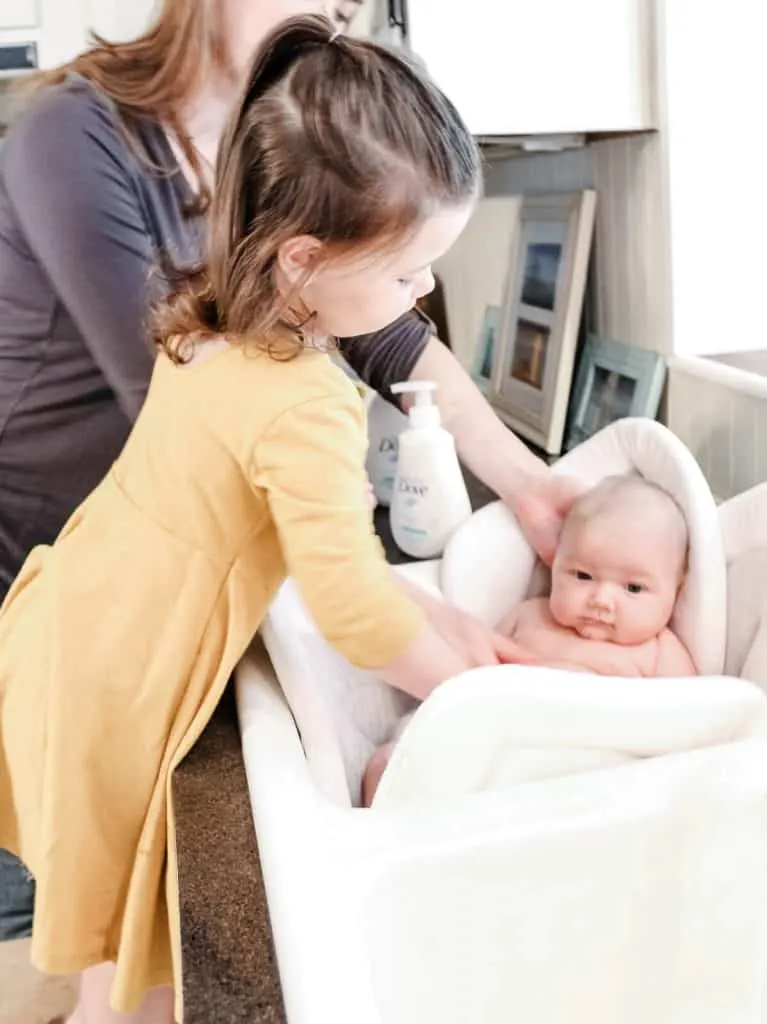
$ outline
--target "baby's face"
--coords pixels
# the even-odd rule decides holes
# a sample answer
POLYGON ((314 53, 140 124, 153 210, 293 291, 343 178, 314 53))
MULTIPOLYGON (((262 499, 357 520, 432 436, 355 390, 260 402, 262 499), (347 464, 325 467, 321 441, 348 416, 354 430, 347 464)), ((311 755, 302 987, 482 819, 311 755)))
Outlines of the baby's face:
POLYGON ((653 535, 618 514, 605 515, 565 530, 552 569, 551 615, 560 625, 573 629, 584 638, 628 645, 640 644, 654 638, 667 626, 673 612, 681 577, 678 550, 662 536, 653 535))

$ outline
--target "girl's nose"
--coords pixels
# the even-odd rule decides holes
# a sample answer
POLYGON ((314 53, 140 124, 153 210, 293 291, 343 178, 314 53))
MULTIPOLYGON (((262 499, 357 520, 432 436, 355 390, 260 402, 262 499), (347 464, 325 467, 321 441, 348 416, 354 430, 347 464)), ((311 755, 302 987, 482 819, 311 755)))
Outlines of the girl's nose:
POLYGON ((418 277, 414 283, 414 292, 416 300, 432 292, 435 286, 435 281, 431 267, 419 273, 418 277))

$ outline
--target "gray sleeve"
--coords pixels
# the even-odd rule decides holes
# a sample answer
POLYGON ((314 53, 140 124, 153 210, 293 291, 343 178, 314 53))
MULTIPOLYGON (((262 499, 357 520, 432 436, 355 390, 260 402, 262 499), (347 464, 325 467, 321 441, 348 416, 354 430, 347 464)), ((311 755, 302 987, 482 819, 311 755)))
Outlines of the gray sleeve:
POLYGON ((409 379, 415 366, 435 331, 432 321, 418 310, 414 309, 380 331, 354 338, 340 339, 340 349, 345 359, 362 380, 388 400, 396 402, 389 389, 392 384, 409 379))
POLYGON ((145 326, 149 301, 149 281, 154 251, 127 163, 128 153, 114 115, 106 102, 85 85, 75 89, 50 89, 39 95, 13 128, 4 156, 6 187, 16 215, 30 247, 49 278, 61 302, 72 317, 92 355, 129 418, 134 419, 143 403, 153 362, 145 326))

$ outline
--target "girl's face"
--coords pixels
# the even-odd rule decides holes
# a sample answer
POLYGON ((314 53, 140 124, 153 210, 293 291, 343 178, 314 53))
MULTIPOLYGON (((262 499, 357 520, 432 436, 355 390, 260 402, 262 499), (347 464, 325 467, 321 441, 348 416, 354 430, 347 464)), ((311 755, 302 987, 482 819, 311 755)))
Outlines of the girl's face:
MULTIPOLYGON (((417 300, 431 291, 434 285, 431 265, 451 247, 464 229, 474 207, 473 200, 459 206, 446 208, 426 220, 412 237, 395 249, 321 263, 300 292, 301 304, 305 310, 316 314, 312 325, 319 336, 350 337, 367 334, 382 329, 413 307, 417 300)), ((321 260, 322 246, 315 238, 302 237, 290 240, 280 250, 278 278, 283 289, 300 279, 316 260, 321 260)))
POLYGON ((345 16, 346 10, 344 3, 336 3, 331 0, 224 0, 227 23, 229 48, 234 68, 239 76, 245 76, 255 52, 267 34, 281 21, 294 16, 323 13, 333 16, 337 7, 342 8, 345 16))

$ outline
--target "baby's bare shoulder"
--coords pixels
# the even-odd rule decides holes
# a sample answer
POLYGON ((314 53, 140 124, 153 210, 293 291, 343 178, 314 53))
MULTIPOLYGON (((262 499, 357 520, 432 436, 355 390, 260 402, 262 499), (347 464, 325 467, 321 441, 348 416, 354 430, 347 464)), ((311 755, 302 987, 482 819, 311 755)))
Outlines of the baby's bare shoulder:
POLYGON ((655 671, 655 675, 661 677, 681 677, 698 675, 697 670, 690 654, 683 642, 670 629, 665 628, 657 638, 657 657, 655 671))
POLYGON ((517 609, 518 621, 528 624, 545 625, 553 625, 549 609, 549 603, 547 598, 533 598, 520 603, 517 609))
POLYGON ((501 620, 496 628, 502 635, 510 637, 516 634, 519 629, 528 629, 532 626, 541 626, 546 620, 542 617, 548 614, 547 602, 542 599, 531 599, 519 603, 501 620))

